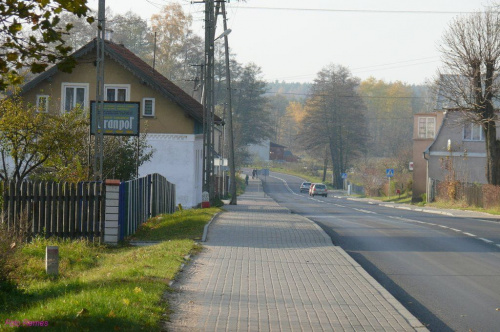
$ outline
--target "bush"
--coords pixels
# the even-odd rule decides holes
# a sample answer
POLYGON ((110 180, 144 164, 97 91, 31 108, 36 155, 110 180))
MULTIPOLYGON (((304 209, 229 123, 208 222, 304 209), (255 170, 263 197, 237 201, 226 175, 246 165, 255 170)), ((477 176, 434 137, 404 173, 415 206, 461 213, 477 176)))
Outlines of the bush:
POLYGON ((483 208, 488 209, 494 208, 500 206, 500 186, 490 185, 491 184, 486 184, 482 186, 483 196, 483 208))
POLYGON ((26 218, 21 215, 18 223, 14 226, 7 225, 7 223, 0 221, 0 284, 8 282, 8 277, 13 267, 12 257, 13 257, 17 249, 21 247, 23 243, 25 243, 30 235, 30 225, 26 218))

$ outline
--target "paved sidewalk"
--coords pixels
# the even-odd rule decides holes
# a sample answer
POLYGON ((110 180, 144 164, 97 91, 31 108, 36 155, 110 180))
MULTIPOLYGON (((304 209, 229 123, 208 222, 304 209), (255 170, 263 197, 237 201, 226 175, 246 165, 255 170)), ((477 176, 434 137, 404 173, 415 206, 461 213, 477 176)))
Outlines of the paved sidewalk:
POLYGON ((326 233, 310 220, 290 213, 262 193, 261 180, 250 180, 246 193, 238 198, 238 206, 224 206, 228 211, 218 216, 210 226, 203 252, 195 257, 182 274, 181 280, 173 286, 180 290, 172 299, 174 312, 172 322, 165 324, 169 331, 426 331, 426 328, 340 248, 333 245, 326 233))

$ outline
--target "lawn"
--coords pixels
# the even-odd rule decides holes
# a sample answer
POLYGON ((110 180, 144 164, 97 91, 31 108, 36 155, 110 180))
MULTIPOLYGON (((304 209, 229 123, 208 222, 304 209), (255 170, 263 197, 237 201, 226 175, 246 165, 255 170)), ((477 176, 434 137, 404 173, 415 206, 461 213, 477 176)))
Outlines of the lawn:
POLYGON ((169 283, 178 273, 186 255, 197 251, 201 248, 194 240, 201 238, 205 224, 220 210, 216 208, 186 210, 154 218, 143 225, 134 237, 136 241, 161 241, 157 244, 145 247, 133 247, 125 243, 117 247, 109 247, 85 241, 77 241, 37 238, 17 249, 14 255, 8 260, 9 280, 0 283, 0 330, 9 329, 13 326, 18 325, 17 329, 24 330, 30 324, 47 325, 50 331, 67 331, 71 329, 81 331, 134 331, 138 330, 157 331, 161 328, 161 322, 168 319, 169 307, 163 293, 170 291, 169 283), (47 245, 59 245, 59 276, 53 277, 45 275, 45 249, 47 245))

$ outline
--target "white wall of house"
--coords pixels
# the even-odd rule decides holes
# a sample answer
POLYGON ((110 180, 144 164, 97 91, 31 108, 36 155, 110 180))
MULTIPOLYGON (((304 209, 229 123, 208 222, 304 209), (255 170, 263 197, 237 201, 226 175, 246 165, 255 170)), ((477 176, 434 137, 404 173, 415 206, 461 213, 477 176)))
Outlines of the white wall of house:
POLYGON ((147 141, 152 146, 155 151, 152 159, 148 162, 142 165, 139 170, 140 176, 144 176, 148 174, 158 173, 166 177, 168 181, 176 185, 176 204, 182 204, 183 207, 189 208, 194 207, 201 203, 202 199, 202 173, 203 141, 201 135, 176 134, 147 134, 147 141))

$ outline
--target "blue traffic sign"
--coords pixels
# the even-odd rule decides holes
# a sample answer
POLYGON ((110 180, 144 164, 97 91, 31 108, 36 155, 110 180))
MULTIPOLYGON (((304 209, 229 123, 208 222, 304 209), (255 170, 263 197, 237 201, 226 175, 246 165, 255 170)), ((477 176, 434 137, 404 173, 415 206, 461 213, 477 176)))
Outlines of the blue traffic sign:
POLYGON ((389 177, 393 177, 394 175, 394 169, 390 168, 386 169, 386 176, 389 177))
POLYGON ((347 179, 347 173, 341 173, 342 180, 343 179, 347 179))

